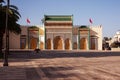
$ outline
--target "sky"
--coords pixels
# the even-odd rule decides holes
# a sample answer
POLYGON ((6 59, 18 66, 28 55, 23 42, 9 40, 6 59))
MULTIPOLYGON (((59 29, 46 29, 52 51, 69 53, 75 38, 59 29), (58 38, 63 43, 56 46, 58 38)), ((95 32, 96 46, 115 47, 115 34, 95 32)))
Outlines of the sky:
POLYGON ((17 6, 19 9, 19 11, 21 15, 20 21, 19 19, 18 23, 22 25, 27 25, 26 19, 29 18, 30 22, 31 22, 30 25, 42 25, 41 19, 44 18, 44 15, 73 15, 73 24, 76 25, 90 25, 89 19, 91 18, 93 23, 92 25, 94 26, 98 25, 102 25, 103 29, 103 37, 113 37, 115 35, 116 31, 120 30, 120 0, 10 0, 10 4, 17 6))

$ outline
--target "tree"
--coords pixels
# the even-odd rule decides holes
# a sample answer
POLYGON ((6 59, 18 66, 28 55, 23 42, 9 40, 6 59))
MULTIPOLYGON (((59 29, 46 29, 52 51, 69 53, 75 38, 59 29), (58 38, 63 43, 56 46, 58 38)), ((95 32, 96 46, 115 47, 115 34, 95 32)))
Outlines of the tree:
POLYGON ((104 37, 104 40, 107 41, 110 39, 108 37, 104 37))
POLYGON ((0 53, 2 53, 3 39, 4 34, 5 34, 6 20, 6 11, 8 11, 8 29, 11 33, 12 32, 16 34, 20 34, 21 33, 21 29, 20 26, 17 22, 19 20, 21 16, 18 11, 18 8, 16 6, 12 5, 9 6, 9 8, 8 10, 6 5, 2 5, 4 4, 4 0, 0 0, 0 53))
POLYGON ((4 0, 0 0, 0 5, 3 1, 4 3, 4 0))

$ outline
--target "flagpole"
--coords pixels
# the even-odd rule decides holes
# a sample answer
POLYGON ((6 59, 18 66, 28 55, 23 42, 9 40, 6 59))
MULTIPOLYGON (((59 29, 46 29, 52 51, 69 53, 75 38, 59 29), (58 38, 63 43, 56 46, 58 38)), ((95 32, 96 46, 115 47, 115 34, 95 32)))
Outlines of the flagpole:
POLYGON ((93 22, 91 18, 89 18, 90 26, 89 24, 88 36, 88 47, 89 51, 91 47, 90 38, 90 27, 92 27, 93 22))

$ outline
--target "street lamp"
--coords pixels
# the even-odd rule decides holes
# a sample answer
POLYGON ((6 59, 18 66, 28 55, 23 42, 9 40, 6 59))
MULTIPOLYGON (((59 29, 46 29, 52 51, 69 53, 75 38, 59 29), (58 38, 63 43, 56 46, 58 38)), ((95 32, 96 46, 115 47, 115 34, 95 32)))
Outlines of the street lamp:
POLYGON ((8 16, 9 6, 9 2, 10 4, 9 0, 7 0, 7 4, 6 15, 6 25, 5 29, 6 37, 6 46, 4 56, 4 61, 3 66, 8 66, 8 59, 9 47, 9 36, 8 23, 8 16))

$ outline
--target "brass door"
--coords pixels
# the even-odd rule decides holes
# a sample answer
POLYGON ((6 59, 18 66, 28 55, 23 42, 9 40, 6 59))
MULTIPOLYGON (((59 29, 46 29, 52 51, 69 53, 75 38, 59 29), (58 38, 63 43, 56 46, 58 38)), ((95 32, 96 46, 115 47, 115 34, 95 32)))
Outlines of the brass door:
POLYGON ((26 47, 26 38, 21 38, 21 42, 20 46, 21 44, 21 49, 25 49, 26 47))
POLYGON ((94 50, 95 50, 95 39, 93 38, 91 38, 91 49, 94 50))
POLYGON ((54 38, 54 49, 59 49, 59 50, 63 49, 63 47, 62 40, 60 36, 58 36, 54 38))
POLYGON ((46 48, 47 49, 51 49, 51 39, 47 39, 46 48))
POLYGON ((74 42, 73 47, 73 49, 77 49, 77 42, 74 42))
POLYGON ((30 49, 36 49, 37 47, 37 38, 31 38, 30 41, 30 49))
POLYGON ((67 39, 65 41, 65 49, 68 50, 70 49, 70 41, 71 40, 67 39))
POLYGON ((80 49, 85 50, 86 50, 86 40, 87 39, 83 38, 81 39, 80 40, 80 49))
POLYGON ((42 49, 43 51, 44 47, 44 43, 42 42, 40 42, 40 49, 42 49))

